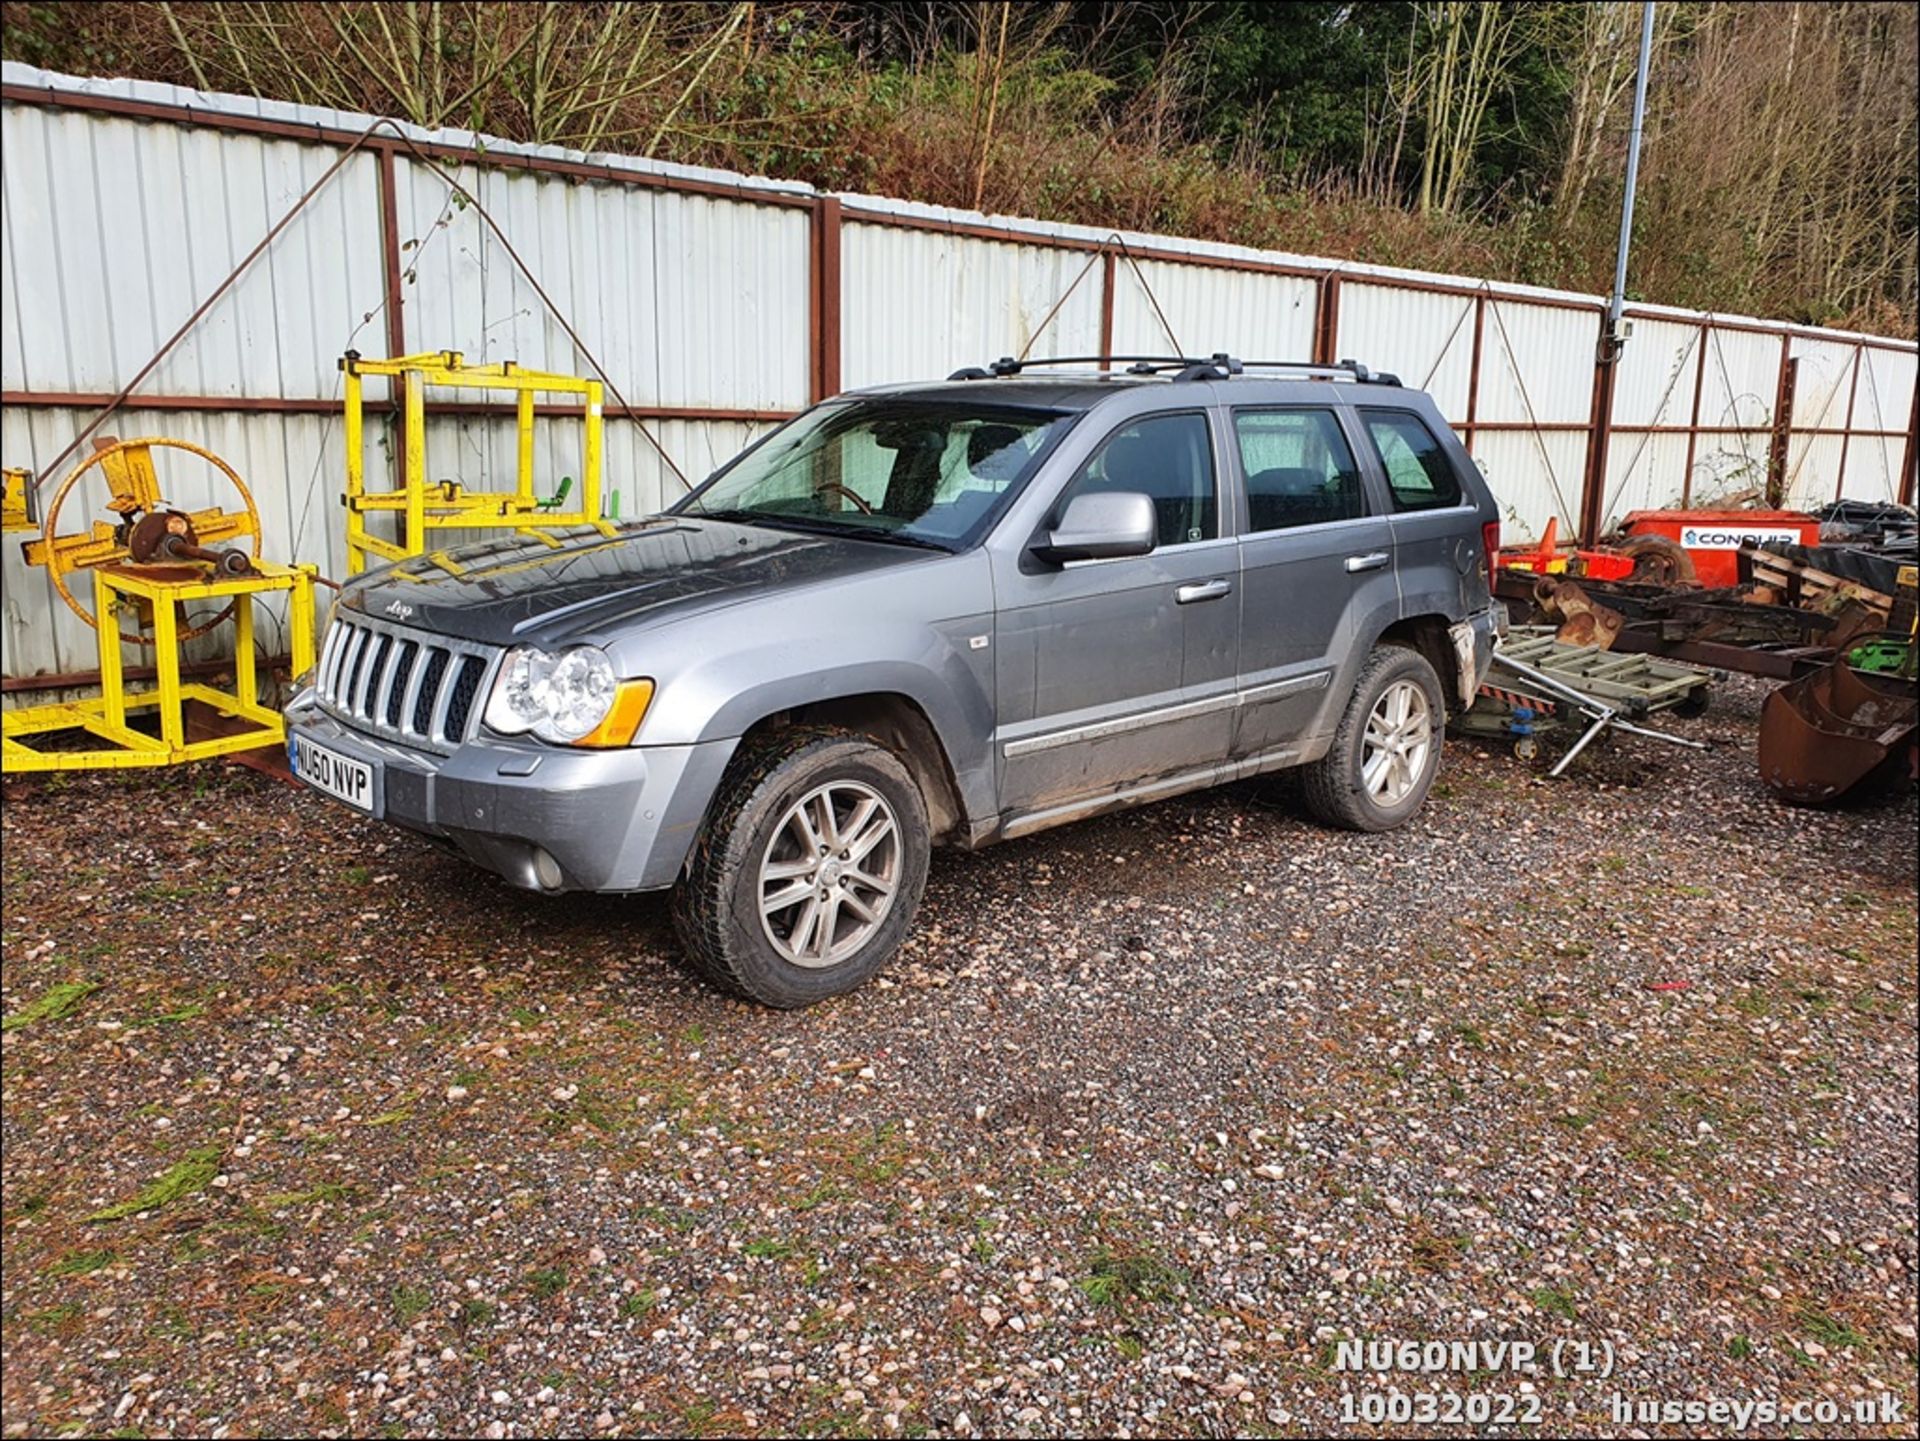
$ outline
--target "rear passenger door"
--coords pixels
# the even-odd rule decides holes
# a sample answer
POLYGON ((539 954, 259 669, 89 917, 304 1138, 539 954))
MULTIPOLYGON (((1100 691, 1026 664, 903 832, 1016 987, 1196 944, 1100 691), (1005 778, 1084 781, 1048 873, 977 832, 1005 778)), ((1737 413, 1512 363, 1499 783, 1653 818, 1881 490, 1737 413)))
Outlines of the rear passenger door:
POLYGON ((1237 407, 1231 412, 1237 460, 1246 498, 1244 531, 1240 543, 1242 579, 1241 621, 1240 718, 1234 751, 1243 758, 1284 747, 1315 730, 1336 673, 1361 631, 1396 612, 1398 596, 1392 557, 1392 529, 1362 477, 1350 434, 1334 406, 1237 407))
POLYGON ((1470 610, 1469 579, 1482 561, 1478 510, 1466 493, 1443 444, 1429 422, 1412 410, 1363 406, 1357 412, 1372 458, 1380 468, 1392 509, 1392 545, 1405 615, 1442 614, 1458 621, 1470 610))

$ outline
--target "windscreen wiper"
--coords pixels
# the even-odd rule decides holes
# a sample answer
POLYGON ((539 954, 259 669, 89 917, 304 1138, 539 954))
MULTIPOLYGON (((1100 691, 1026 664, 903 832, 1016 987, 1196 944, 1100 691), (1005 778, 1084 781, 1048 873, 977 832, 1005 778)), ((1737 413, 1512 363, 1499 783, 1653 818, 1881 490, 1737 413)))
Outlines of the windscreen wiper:
POLYGON ((809 533, 852 538, 952 553, 952 547, 935 540, 851 522, 836 521, 829 518, 773 512, 723 510, 698 512, 703 518, 788 529, 809 533))

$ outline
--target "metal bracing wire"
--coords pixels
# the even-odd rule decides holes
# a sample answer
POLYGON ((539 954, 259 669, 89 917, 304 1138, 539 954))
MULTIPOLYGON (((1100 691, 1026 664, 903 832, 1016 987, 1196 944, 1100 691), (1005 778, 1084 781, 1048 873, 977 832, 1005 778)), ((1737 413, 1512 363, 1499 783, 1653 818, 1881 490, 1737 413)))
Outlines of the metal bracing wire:
MULTIPOLYGON (((1567 521, 1570 534, 1579 534, 1579 524, 1569 509, 1550 456, 1541 438, 1541 428, 1514 349, 1496 300, 1489 290, 1487 307, 1494 315, 1515 381, 1528 415, 1531 435, 1563 518, 1567 521)), ((1591 544, 1596 537, 1582 537, 1591 544)))
MULTIPOLYGON (((1603 493, 1603 504, 1599 514, 1603 528, 1615 505, 1626 488, 1634 470, 1652 439, 1653 431, 1642 431, 1631 457, 1622 471, 1618 485, 1610 496, 1603 493)), ((1674 363, 1669 380, 1652 414, 1649 424, 1658 424, 1677 383, 1679 377, 1701 340, 1704 329, 1692 331, 1686 347, 1674 363)), ((1604 488, 1604 475, 1600 481, 1604 488)))

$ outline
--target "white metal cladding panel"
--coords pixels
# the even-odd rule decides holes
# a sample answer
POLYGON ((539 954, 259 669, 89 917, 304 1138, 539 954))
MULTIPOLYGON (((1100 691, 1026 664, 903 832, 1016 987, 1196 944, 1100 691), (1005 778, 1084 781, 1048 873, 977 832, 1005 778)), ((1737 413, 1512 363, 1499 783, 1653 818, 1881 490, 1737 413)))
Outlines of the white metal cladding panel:
MULTIPOLYGON (((457 174, 510 239, 514 250, 631 404, 795 410, 808 402, 809 226, 805 213, 704 197, 467 166, 457 174)), ((526 367, 589 375, 593 368, 476 209, 463 203, 432 167, 402 160, 395 179, 406 273, 404 291, 407 346, 412 351, 454 349, 476 364, 513 360, 526 367)))
POLYGON ((1116 259, 1113 334, 1114 352, 1120 354, 1166 355, 1174 346, 1141 281, 1150 289, 1178 340, 1178 354, 1206 356, 1223 351, 1246 360, 1307 360, 1311 357, 1318 285, 1311 279, 1150 260, 1139 262, 1139 275, 1124 256, 1116 259))
POLYGON ((1612 436, 1607 459, 1608 476, 1602 530, 1635 509, 1675 508, 1681 506, 1687 460, 1688 436, 1642 432, 1637 434, 1621 433, 1612 436))
POLYGON ((1625 343, 1616 370, 1612 417, 1615 426, 1686 425, 1690 423, 1702 338, 1700 326, 1666 321, 1636 320, 1633 336, 1625 343))
POLYGON ((1595 346, 1599 333, 1601 312, 1561 309, 1490 298, 1483 337, 1477 415, 1479 421, 1586 425, 1591 418, 1595 346))
POLYGON ((1788 508, 1809 509, 1832 503, 1838 495, 1843 438, 1839 436, 1813 435, 1796 432, 1788 440, 1786 502, 1788 508))
POLYGON ((1547 521, 1557 516, 1562 541, 1576 536, 1580 486, 1587 441, 1583 433, 1491 431, 1476 436, 1475 458, 1487 478, 1510 536, 1523 540, 1540 538, 1547 521))
POLYGON ((1713 428, 1735 427, 1764 432, 1770 425, 1777 392, 1782 339, 1772 335, 1715 327, 1710 331, 1699 416, 1701 427, 1713 428))
POLYGON ((1084 252, 849 222, 842 229, 842 385, 847 389, 912 380, 941 379, 962 366, 977 366, 1030 348, 1034 355, 1092 355, 1099 351, 1101 315, 1101 267, 1098 257, 1084 252), (1046 318, 1065 295, 1057 314, 1046 318))
POLYGON ((1847 450, 1842 495, 1847 498, 1896 503, 1900 497, 1900 466, 1906 443, 1903 436, 1854 435, 1847 450))
POLYGON ((1426 388, 1448 420, 1458 426, 1466 420, 1472 372, 1475 298, 1344 282, 1339 289, 1338 329, 1335 351, 1339 357, 1356 359, 1371 368, 1397 374, 1406 385, 1426 388))
MULTIPOLYGON (((114 392, 134 374, 340 155, 331 147, 19 105, 5 106, 4 263, 0 270, 0 349, 7 388, 57 392, 114 392)), ((375 159, 365 154, 350 159, 141 386, 152 393, 312 398, 333 394, 335 361, 383 301, 375 159)))
POLYGON ((1841 429, 1846 426, 1849 395, 1851 390, 1856 347, 1842 343, 1816 340, 1794 336, 1788 354, 1799 363, 1794 383, 1791 423, 1795 430, 1841 429))
POLYGON ((1846 456, 1843 495, 1854 498, 1884 501, 1898 499, 1901 482, 1900 466, 1906 449, 1906 435, 1901 431, 1911 407, 1917 368, 1916 357, 1910 353, 1869 347, 1864 354, 1854 414, 1854 434, 1846 456), (1894 432, 1867 435, 1861 432, 1894 432))
POLYGON ((1854 409, 1853 424, 1854 431, 1904 432, 1911 415, 1917 375, 1920 371, 1920 357, 1913 352, 1870 347, 1864 351, 1859 388, 1854 409))
POLYGON ((1702 433, 1697 439, 1690 477, 1689 506, 1698 509, 1750 504, 1765 490, 1770 450, 1770 434, 1764 431, 1702 433))
MULTIPOLYGON (((175 413, 129 410, 115 416, 108 429, 122 438, 166 434, 200 444, 226 459, 250 486, 261 515, 263 557, 282 562, 294 557, 316 564, 323 575, 339 578, 345 575, 344 525, 337 502, 344 466, 340 423, 332 416, 203 412, 175 413)), ((98 657, 93 632, 59 601, 43 569, 27 565, 13 536, 0 550, 4 581, 4 615, 0 630, 0 671, 9 676, 95 669, 98 657)), ((11 463, 36 467, 54 458, 91 412, 9 406, 0 422, 0 447, 11 463)), ((184 508, 237 507, 238 499, 226 481, 195 455, 155 451, 155 464, 166 499, 184 508)), ((76 533, 109 516, 104 507, 107 491, 97 468, 79 482, 61 511, 60 532, 76 533)), ((287 648, 283 604, 263 602, 274 619, 263 627, 261 644, 276 653, 287 648)), ((231 654, 230 625, 190 645, 189 659, 231 654)), ((91 610, 91 581, 82 574, 68 583, 91 610)), ((70 466, 39 491, 43 508, 70 466)), ((151 661, 128 650, 130 665, 151 661)), ((369 455, 374 455, 378 440, 369 434, 369 455)))

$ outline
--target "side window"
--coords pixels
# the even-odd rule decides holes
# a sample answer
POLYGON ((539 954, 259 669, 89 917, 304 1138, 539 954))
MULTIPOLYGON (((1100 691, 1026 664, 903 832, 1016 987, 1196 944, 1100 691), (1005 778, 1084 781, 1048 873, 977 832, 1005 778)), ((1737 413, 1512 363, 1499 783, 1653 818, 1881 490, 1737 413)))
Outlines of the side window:
POLYGON ((1250 532, 1265 532, 1355 518, 1367 513, 1358 468, 1334 414, 1324 410, 1234 411, 1234 425, 1247 487, 1250 532))
POLYGON ((1112 435, 1063 492, 1056 508, 1056 516, 1078 494, 1104 491, 1145 493, 1153 502, 1158 520, 1157 545, 1164 547, 1218 538, 1218 511, 1212 450, 1206 417, 1196 412, 1145 418, 1112 435))
POLYGON ((1413 511, 1451 507, 1462 503, 1461 486, 1438 440, 1420 419, 1406 412, 1362 411, 1367 429, 1385 472, 1396 510, 1413 511))

